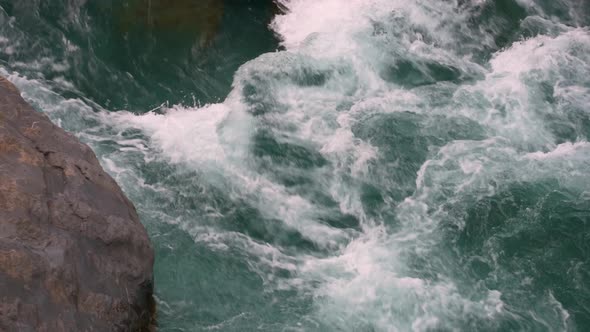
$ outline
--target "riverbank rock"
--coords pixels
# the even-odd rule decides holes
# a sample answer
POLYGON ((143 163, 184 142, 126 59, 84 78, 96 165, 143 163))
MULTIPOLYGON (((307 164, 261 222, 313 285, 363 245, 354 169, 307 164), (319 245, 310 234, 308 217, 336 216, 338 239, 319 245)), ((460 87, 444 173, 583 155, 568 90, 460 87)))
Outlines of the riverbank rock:
POLYGON ((0 78, 0 331, 148 331, 153 329, 154 311, 152 272, 154 258, 153 249, 134 207, 111 177, 104 172, 91 149, 55 125, 44 115, 36 111, 22 99, 18 90, 5 79, 0 78))

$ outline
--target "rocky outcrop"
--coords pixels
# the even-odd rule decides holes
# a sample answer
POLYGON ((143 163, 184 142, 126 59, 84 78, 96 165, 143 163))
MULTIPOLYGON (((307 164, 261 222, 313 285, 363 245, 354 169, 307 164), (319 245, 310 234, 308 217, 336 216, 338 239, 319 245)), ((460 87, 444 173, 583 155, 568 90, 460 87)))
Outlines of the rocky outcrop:
POLYGON ((36 111, 22 99, 18 90, 5 79, 0 78, 0 331, 147 331, 151 329, 155 310, 152 294, 152 271, 154 256, 146 231, 140 222, 134 207, 111 177, 104 172, 91 149, 55 125, 44 115, 36 111))

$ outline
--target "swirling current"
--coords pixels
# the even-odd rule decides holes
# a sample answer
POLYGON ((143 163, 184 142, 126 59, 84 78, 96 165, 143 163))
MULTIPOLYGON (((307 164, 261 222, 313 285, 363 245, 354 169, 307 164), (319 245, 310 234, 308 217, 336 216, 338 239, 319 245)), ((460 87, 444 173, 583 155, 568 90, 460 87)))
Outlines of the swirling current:
POLYGON ((29 103, 93 148, 102 164, 135 204, 156 248, 155 281, 159 331, 590 331, 590 3, 582 0, 279 0, 277 6, 268 1, 201 1, 197 9, 186 0, 142 11, 144 1, 40 0, 0 0, 0 73, 17 85, 29 103))

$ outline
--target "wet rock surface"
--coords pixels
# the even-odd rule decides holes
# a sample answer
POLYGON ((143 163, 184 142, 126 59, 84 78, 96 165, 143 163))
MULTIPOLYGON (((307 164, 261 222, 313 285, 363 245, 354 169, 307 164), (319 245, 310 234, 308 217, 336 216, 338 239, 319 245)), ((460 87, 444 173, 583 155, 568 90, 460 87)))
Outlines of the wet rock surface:
POLYGON ((36 111, 22 99, 18 90, 5 79, 0 78, 0 331, 147 331, 153 328, 154 311, 152 273, 154 254, 146 232, 133 206, 112 178, 104 172, 91 149, 55 125, 44 115, 36 111))

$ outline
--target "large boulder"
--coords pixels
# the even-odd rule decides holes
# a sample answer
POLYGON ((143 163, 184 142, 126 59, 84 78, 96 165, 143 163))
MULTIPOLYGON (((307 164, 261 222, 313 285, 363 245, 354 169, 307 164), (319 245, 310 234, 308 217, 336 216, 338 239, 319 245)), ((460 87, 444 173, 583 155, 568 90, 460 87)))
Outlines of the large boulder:
POLYGON ((0 78, 0 331, 147 331, 152 329, 155 309, 153 298, 152 270, 154 259, 153 249, 134 207, 111 177, 104 172, 91 149, 55 125, 44 115, 36 111, 22 99, 18 90, 5 79, 0 78))

